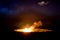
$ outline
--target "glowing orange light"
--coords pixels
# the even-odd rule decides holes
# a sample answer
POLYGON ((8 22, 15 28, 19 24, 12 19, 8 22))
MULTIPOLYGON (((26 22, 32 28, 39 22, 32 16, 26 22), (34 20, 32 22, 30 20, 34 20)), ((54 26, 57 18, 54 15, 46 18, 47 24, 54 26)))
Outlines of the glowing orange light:
POLYGON ((22 31, 25 32, 31 32, 33 30, 31 30, 27 28, 26 28, 22 31))
POLYGON ((33 31, 32 27, 30 28, 18 29, 14 31, 21 32, 32 32, 33 31))
POLYGON ((25 32, 30 32, 33 31, 28 28, 25 28, 20 31, 25 32))
POLYGON ((33 25, 29 26, 29 28, 17 29, 13 31, 20 32, 42 32, 53 31, 51 30, 45 29, 41 29, 35 28, 42 25, 42 22, 40 21, 36 22, 34 22, 33 25))

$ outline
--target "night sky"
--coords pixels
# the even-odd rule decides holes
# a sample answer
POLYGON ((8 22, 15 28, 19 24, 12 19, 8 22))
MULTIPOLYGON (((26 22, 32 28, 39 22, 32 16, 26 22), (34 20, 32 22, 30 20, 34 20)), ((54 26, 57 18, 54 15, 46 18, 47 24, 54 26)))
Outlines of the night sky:
MULTIPOLYGON (((32 21, 38 21, 39 19, 43 21, 44 24, 42 28, 47 28, 47 29, 50 29, 53 30, 53 32, 57 32, 57 33, 60 32, 60 28, 59 27, 60 27, 60 24, 59 24, 60 23, 60 1, 59 0, 0 0, 0 23, 1 25, 0 25, 1 28, 0 28, 2 32, 1 32, 2 34, 1 34, 3 39, 2 40, 5 38, 6 40, 21 40, 22 39, 22 40, 49 40, 49 39, 55 39, 56 38, 56 39, 59 39, 55 37, 55 38, 53 38, 55 34, 54 35, 52 34, 52 35, 50 35, 51 33, 49 33, 48 34, 46 33, 44 34, 44 33, 32 33, 32 36, 31 36, 28 38, 27 36, 26 39, 24 39, 25 36, 23 36, 19 33, 14 32, 13 30, 18 27, 17 26, 19 22, 23 21, 19 18, 24 15, 27 14, 29 19, 24 19, 24 20, 30 20, 31 17, 33 17, 34 18, 33 15, 36 15, 38 19, 38 20, 35 18, 35 20, 32 19, 32 21, 28 21, 28 22, 32 22, 32 21), (52 23, 48 25, 48 24, 46 24, 47 22, 52 23), (42 5, 41 2, 45 2, 42 5), (33 14, 32 16, 29 15, 33 14), (50 37, 50 36, 52 36, 50 37), (30 17, 30 18, 29 17, 30 17), (6 37, 6 38, 5 37, 6 37)), ((57 36, 58 37, 58 36, 57 36)))

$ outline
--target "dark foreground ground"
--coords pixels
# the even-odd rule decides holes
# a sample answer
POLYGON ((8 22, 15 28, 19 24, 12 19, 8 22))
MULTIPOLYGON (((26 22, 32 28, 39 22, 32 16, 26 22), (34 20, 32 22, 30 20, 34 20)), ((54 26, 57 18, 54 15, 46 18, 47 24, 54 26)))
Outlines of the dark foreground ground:
POLYGON ((28 35, 23 35, 20 33, 8 32, 10 33, 5 33, 7 34, 3 33, 2 35, 2 39, 0 40, 55 40, 56 38, 56 40, 60 39, 59 34, 60 33, 50 33, 52 32, 48 33, 32 33, 28 35))

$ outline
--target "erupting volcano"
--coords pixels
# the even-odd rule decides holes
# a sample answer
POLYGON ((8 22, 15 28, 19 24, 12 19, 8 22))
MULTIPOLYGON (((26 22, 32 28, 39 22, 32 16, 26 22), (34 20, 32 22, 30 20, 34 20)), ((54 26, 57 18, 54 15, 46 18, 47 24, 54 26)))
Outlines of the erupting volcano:
POLYGON ((30 26, 28 25, 25 26, 25 28, 21 29, 16 29, 13 31, 20 32, 49 32, 53 30, 43 29, 41 29, 37 27, 42 26, 42 22, 40 21, 37 22, 35 22, 30 26), (27 27, 28 26, 28 29, 27 27))

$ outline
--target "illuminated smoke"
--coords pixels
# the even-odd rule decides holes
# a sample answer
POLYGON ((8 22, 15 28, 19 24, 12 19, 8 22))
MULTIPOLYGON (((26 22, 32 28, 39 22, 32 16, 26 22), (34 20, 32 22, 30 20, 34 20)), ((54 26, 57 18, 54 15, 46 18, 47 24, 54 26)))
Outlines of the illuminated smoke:
POLYGON ((40 21, 36 22, 34 22, 31 26, 27 25, 28 26, 30 26, 28 28, 26 27, 22 29, 16 29, 13 31, 20 32, 48 32, 53 30, 43 29, 35 28, 41 26, 42 26, 42 22, 40 21))

